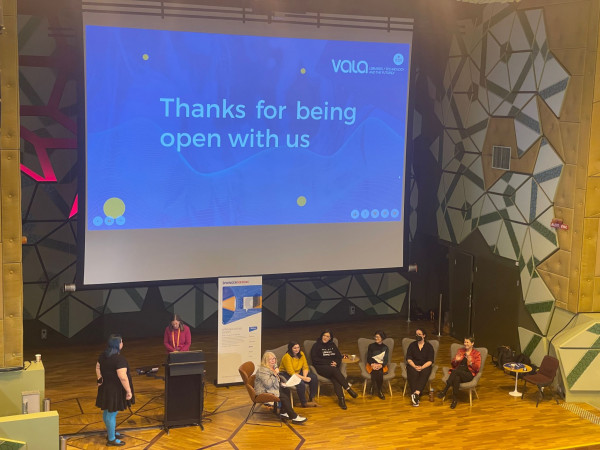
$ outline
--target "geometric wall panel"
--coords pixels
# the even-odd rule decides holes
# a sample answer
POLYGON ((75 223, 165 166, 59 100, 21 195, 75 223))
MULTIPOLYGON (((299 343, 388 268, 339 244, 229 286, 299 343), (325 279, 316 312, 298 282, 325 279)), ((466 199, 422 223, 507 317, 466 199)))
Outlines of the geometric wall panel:
MULTIPOLYGON (((323 277, 319 280, 304 281, 290 279, 283 283, 277 283, 276 289, 269 289, 269 293, 265 293, 263 300, 264 308, 286 321, 296 322, 320 319, 341 302, 345 300, 348 306, 352 304, 366 314, 375 315, 396 314, 400 312, 407 292, 408 282, 399 273, 376 273, 348 275, 340 277, 323 277)), ((266 283, 273 286, 273 280, 269 279, 266 283)))
POLYGON ((76 299, 72 297, 68 297, 39 317, 40 321, 69 338, 73 336, 82 329, 99 317, 100 313, 84 305, 76 299))
POLYGON ((522 327, 518 327, 520 347, 525 355, 529 356, 531 362, 539 367, 544 357, 547 353, 548 342, 546 338, 538 334, 532 332, 522 327))
MULTIPOLYGON (((301 291, 289 284, 285 283, 267 297, 263 296, 263 307, 271 312, 287 321, 293 320, 293 317, 297 314, 310 303, 310 297, 305 293, 301 291)), ((320 302, 324 304, 329 302, 320 302)))
POLYGON ((198 327, 207 319, 217 312, 218 308, 218 304, 217 299, 209 296, 202 290, 197 287, 195 287, 180 298, 167 309, 178 315, 187 323, 193 327, 198 327))
MULTIPOLYGON (((462 20, 459 32, 453 34, 446 70, 440 90, 446 94, 439 99, 431 98, 439 104, 433 108, 444 128, 437 138, 438 144, 429 148, 443 168, 438 193, 439 206, 436 214, 439 238, 458 244, 477 228, 492 251, 497 255, 518 261, 525 306, 542 332, 546 334, 554 307, 555 299, 535 268, 559 248, 556 230, 549 226, 554 215, 553 204, 564 162, 543 134, 541 123, 540 108, 546 118, 559 117, 570 76, 549 49, 542 9, 519 10, 513 5, 489 5, 484 8, 481 21, 462 20), (511 154, 511 164, 522 169, 501 171, 491 167, 491 156, 483 153, 476 167, 484 169, 474 173, 464 168, 464 145, 457 142, 481 142, 486 133, 493 133, 485 138, 486 145, 515 145, 510 143, 509 135, 513 132, 517 151, 511 154), (495 178, 484 181, 483 173, 492 173, 495 178), (473 186, 481 186, 481 194, 473 186), (529 151, 539 147, 536 154, 529 151)), ((477 144, 470 148, 481 151, 482 146, 477 144)))
POLYGON ((383 273, 372 273, 370 274, 364 274, 353 277, 347 295, 349 297, 357 297, 366 295, 369 296, 375 296, 378 291, 380 285, 383 277, 383 273))
POLYGON ((105 314, 129 312, 138 312, 142 309, 148 288, 130 288, 126 289, 113 289, 109 292, 105 310, 105 314))
POLYGON ((160 286, 159 291, 166 308, 167 308, 175 302, 179 300, 186 294, 193 290, 193 285, 177 285, 173 286, 160 286))
POLYGON ((561 343, 560 348, 561 361, 565 371, 568 388, 572 391, 599 391, 598 376, 600 372, 600 322, 587 323, 587 326, 569 339, 561 343))

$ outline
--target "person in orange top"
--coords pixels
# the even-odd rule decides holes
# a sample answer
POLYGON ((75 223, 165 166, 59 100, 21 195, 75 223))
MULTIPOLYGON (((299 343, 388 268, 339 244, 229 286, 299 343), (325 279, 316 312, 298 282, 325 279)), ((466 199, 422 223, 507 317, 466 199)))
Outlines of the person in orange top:
POLYGON ((169 326, 166 327, 164 335, 164 343, 167 353, 179 351, 189 351, 191 343, 191 335, 189 327, 185 325, 177 314, 174 314, 173 318, 169 326))
POLYGON ((472 381, 475 376, 479 371, 481 366, 481 355, 479 351, 474 348, 474 337, 466 337, 464 340, 464 348, 460 348, 451 363, 452 367, 449 378, 447 379, 445 388, 437 394, 439 398, 443 398, 450 387, 453 389, 453 399, 450 408, 453 409, 457 406, 457 393, 459 389, 460 383, 472 381))

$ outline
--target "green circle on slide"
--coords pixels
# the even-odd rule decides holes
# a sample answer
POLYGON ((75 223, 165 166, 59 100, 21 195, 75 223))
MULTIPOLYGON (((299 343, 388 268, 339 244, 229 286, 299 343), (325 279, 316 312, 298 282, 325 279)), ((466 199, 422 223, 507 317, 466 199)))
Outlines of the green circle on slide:
POLYGON ((114 197, 107 200, 104 204, 103 208, 104 214, 108 217, 115 219, 123 215, 125 211, 125 203, 119 198, 114 197))

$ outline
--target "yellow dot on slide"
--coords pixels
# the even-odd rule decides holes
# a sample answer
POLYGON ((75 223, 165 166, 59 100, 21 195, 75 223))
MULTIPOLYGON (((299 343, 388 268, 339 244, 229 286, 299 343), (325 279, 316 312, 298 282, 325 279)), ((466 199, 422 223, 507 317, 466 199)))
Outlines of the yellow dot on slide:
POLYGON ((306 197, 302 196, 300 196, 297 198, 297 202, 298 206, 302 207, 306 205, 307 201, 306 197))
POLYGON ((142 59, 143 57, 143 60, 147 61, 149 59, 149 55, 147 54, 143 54, 142 59))
POLYGON ((306 69, 304 68, 303 67, 300 71, 301 74, 306 74, 306 69))
POLYGON ((107 200, 104 204, 103 208, 104 214, 108 217, 115 219, 123 215, 125 211, 125 203, 119 198, 114 197, 107 200))

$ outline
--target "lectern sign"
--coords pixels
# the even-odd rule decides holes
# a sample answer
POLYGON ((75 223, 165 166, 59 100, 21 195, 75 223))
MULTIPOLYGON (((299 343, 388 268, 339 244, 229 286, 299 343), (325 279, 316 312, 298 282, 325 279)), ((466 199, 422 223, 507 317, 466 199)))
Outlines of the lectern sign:
POLYGON ((253 361, 257 367, 260 363, 261 356, 262 310, 262 277, 238 277, 234 278, 220 278, 218 285, 219 304, 218 331, 218 353, 217 384, 240 383, 241 379, 238 370, 239 366, 246 361, 253 361))

